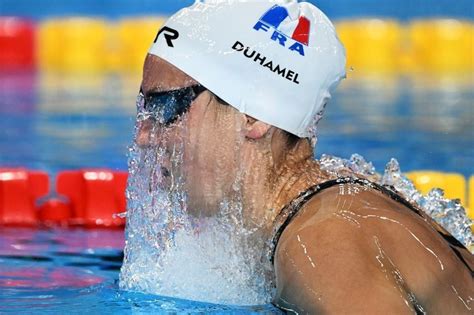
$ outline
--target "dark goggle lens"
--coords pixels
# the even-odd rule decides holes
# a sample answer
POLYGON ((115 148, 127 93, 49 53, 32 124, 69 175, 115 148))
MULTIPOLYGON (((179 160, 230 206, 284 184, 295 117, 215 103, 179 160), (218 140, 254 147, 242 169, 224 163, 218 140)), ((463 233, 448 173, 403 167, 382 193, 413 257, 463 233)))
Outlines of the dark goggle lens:
POLYGON ((192 102, 206 89, 199 85, 188 87, 176 90, 154 93, 144 96, 142 91, 140 91, 140 96, 142 99, 137 102, 139 112, 150 114, 154 115, 158 120, 165 125, 169 125, 175 121, 190 108, 192 102))

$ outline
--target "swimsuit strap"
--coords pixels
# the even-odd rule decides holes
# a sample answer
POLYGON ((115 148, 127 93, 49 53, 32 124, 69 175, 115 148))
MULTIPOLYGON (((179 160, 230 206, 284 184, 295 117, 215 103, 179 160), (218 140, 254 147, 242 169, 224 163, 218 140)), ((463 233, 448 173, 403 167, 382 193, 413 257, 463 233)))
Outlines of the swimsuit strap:
POLYGON ((276 223, 272 232, 273 237, 270 242, 270 260, 273 264, 274 260, 275 250, 282 233, 303 206, 313 197, 320 192, 336 185, 342 185, 348 183, 357 183, 364 186, 370 186, 374 184, 370 181, 358 178, 347 177, 343 178, 340 178, 312 186, 305 191, 299 194, 299 196, 293 200, 280 211, 275 220, 276 223))
MULTIPOLYGON (((269 258, 273 265, 274 262, 274 256, 278 242, 284 230, 298 213, 301 208, 313 197, 320 192, 324 190, 337 185, 352 184, 356 184, 374 189, 380 192, 394 200, 402 204, 424 219, 423 212, 398 194, 396 193, 394 188, 389 189, 365 179, 350 177, 346 177, 328 181, 312 186, 303 192, 280 211, 276 218, 276 223, 273 232, 273 237, 269 243, 270 248, 269 253, 269 258)), ((465 249, 464 245, 455 238, 447 231, 433 220, 430 222, 437 231, 449 244, 451 248, 457 256, 471 272, 472 276, 474 273, 458 250, 458 248, 465 249)))

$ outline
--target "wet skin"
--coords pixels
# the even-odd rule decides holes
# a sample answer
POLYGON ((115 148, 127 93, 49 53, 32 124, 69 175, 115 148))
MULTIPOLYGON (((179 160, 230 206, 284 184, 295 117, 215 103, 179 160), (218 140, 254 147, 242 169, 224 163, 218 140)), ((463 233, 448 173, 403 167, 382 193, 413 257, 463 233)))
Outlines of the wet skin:
MULTIPOLYGON (((448 243, 434 228, 429 218, 422 218, 407 207, 372 189, 352 184, 346 184, 327 189, 314 196, 299 212, 282 234, 275 253, 275 272, 277 288, 274 304, 293 313, 343 314, 352 313, 377 314, 384 312, 391 314, 409 314, 415 312, 415 304, 428 313, 443 314, 473 314, 474 286, 471 273, 466 265, 474 266, 473 256, 465 249, 460 251, 465 263, 453 252, 448 243)), ((141 146, 153 146, 154 133, 165 133, 185 139, 186 188, 191 209, 207 209, 205 215, 213 215, 221 200, 233 195, 233 186, 237 180, 240 185, 245 214, 249 224, 269 231, 282 208, 311 186, 330 180, 331 176, 320 170, 318 163, 312 159, 313 151, 307 140, 303 139, 290 149, 285 146, 284 139, 276 129, 240 113, 229 106, 220 105, 210 92, 205 92, 197 98, 183 119, 187 129, 177 136, 178 127, 155 128, 153 121, 145 120, 140 123, 136 141, 141 146)), ((155 91, 166 91, 196 84, 194 80, 160 58, 148 55, 145 63, 142 87, 145 94, 155 91)))
MULTIPOLYGON (((414 314, 416 304, 429 314, 473 314, 474 287, 471 272, 431 224, 429 218, 423 218, 403 205, 373 189, 354 184, 345 184, 330 188, 317 194, 302 208, 282 235, 276 249, 275 266, 277 281, 277 294, 275 301, 278 306, 300 313, 321 314, 329 313, 334 314, 378 314, 384 312, 391 314, 414 314)), ((461 249, 464 261, 473 269, 474 261, 472 256, 466 249, 461 249)))

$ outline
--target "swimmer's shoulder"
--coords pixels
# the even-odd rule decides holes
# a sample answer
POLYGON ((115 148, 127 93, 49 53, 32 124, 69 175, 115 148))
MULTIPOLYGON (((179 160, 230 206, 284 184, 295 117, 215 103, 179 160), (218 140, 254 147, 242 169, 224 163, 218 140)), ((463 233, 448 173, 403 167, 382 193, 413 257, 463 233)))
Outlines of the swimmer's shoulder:
MULTIPOLYGON (((389 287, 398 288, 397 279, 386 275, 400 274, 405 284, 403 293, 408 297, 412 293, 425 305, 433 305, 427 292, 436 287, 436 296, 443 302, 443 296, 453 296, 451 284, 456 286, 467 296, 473 296, 473 289, 472 275, 453 252, 447 243, 431 225, 427 219, 409 207, 378 190, 364 185, 349 183, 342 183, 323 190, 313 196, 298 212, 282 233, 276 249, 275 262, 277 273, 277 281, 284 282, 288 276, 280 273, 292 274, 293 278, 301 276, 301 282, 314 281, 329 284, 324 290, 335 290, 342 286, 349 286, 345 292, 357 296, 370 293, 374 286, 382 290, 382 297, 394 307, 402 309, 405 305, 399 305, 395 295, 400 296, 400 292, 392 292, 389 287), (451 285, 439 277, 450 274, 451 285), (366 288, 368 278, 372 283, 366 288), (301 273, 291 271, 298 269, 301 273)), ((444 303, 453 303, 456 310, 463 311, 462 306, 457 305, 459 300, 444 303)))
POLYGON ((404 231, 411 235, 415 232, 419 234, 427 234, 439 236, 441 228, 427 215, 416 206, 411 204, 398 194, 392 191, 364 180, 353 181, 349 180, 327 186, 329 187, 321 189, 305 202, 292 218, 291 223, 293 229, 308 226, 330 225, 347 230, 357 229, 361 232, 352 236, 362 235, 367 231, 381 235, 388 234, 393 237, 397 235, 396 231, 404 231))
POLYGON ((358 210, 364 203, 348 194, 342 194, 341 190, 348 187, 344 184, 325 189, 314 195, 298 212, 282 233, 276 248, 274 261, 276 273, 277 292, 275 302, 280 307, 293 310, 298 313, 373 314, 386 312, 393 313, 407 313, 413 311, 413 307, 406 305, 392 283, 387 283, 386 274, 380 270, 380 264, 375 257, 379 254, 380 240, 370 238, 361 230, 360 223, 354 217, 362 215, 358 210))

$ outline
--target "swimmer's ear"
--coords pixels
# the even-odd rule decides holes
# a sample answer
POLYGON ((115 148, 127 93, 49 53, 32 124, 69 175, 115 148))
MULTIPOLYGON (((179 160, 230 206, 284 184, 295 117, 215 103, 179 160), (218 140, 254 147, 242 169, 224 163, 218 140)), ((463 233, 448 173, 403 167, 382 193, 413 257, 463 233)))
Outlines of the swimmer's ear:
POLYGON ((271 127, 271 125, 265 123, 248 116, 246 116, 246 122, 245 135, 247 138, 254 139, 254 140, 259 139, 266 135, 267 133, 271 127))

